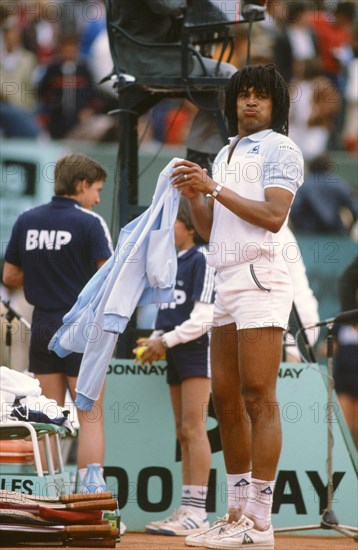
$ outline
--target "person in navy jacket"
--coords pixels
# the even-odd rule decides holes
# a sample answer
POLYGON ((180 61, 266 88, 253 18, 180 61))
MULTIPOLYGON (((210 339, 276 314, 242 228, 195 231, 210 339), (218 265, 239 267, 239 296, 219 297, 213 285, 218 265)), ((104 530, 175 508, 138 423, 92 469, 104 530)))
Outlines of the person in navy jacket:
POLYGON ((186 200, 181 198, 178 214, 174 226, 175 243, 177 248, 178 264, 175 292, 175 302, 161 304, 156 317, 155 330, 149 338, 139 338, 138 345, 146 348, 140 358, 142 362, 160 359, 166 352, 167 368, 167 377, 174 416, 177 436, 181 448, 182 466, 182 498, 180 508, 164 520, 150 522, 145 529, 153 534, 174 535, 182 536, 199 532, 209 526, 206 511, 207 486, 209 477, 211 452, 207 434, 204 414, 209 401, 210 385, 209 337, 207 333, 211 326, 213 310, 214 290, 214 269, 206 264, 206 248, 196 243, 198 236, 194 230, 186 200))
MULTIPOLYGON (((48 352, 48 344, 52 336, 62 324, 62 318, 75 302, 80 291, 99 268, 112 254, 112 243, 108 228, 102 217, 90 210, 100 202, 100 193, 107 173, 97 162, 82 154, 68 154, 58 161, 55 168, 54 196, 50 202, 24 212, 16 221, 5 254, 3 281, 6 286, 17 288, 23 287, 26 300, 34 306, 31 331, 30 352, 30 370, 40 382, 43 394, 63 407, 67 387, 74 400, 76 385, 82 354, 73 353, 63 358, 48 352)), ((104 437, 103 416, 100 411, 103 395, 103 388, 94 413, 78 411, 80 430, 77 459, 80 472, 84 475, 87 464, 95 462, 103 464, 104 450, 104 437)))

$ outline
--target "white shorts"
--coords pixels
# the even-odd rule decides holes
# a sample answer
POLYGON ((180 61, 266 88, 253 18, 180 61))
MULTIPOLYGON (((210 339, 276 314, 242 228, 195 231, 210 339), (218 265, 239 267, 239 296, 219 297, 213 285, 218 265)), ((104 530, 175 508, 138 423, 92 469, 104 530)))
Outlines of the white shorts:
POLYGON ((252 328, 277 326, 286 329, 293 301, 293 289, 291 279, 285 264, 274 265, 268 262, 257 262, 251 264, 247 263, 230 267, 217 272, 215 282, 216 297, 214 306, 213 323, 215 327, 235 322, 238 330, 252 328))

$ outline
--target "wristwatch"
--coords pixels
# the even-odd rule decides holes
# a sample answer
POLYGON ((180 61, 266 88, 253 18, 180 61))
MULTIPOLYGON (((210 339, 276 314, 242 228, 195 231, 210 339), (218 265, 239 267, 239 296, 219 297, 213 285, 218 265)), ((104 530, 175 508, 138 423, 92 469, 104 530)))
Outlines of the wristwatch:
POLYGON ((161 342, 164 348, 167 349, 168 349, 168 344, 166 340, 165 336, 164 334, 161 338, 161 342))
POLYGON ((223 187, 224 186, 220 184, 219 183, 211 194, 212 197, 215 198, 216 198, 218 194, 219 194, 223 187))

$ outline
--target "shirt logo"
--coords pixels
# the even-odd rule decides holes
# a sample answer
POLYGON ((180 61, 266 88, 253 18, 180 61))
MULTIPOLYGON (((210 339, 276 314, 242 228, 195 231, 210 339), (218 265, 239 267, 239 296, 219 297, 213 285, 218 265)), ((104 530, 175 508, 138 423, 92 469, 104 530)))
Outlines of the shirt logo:
POLYGON ((72 234, 67 231, 58 231, 52 230, 50 231, 44 230, 28 229, 26 236, 26 242, 25 247, 27 251, 36 249, 59 250, 70 242, 72 238, 72 234))
POLYGON ((261 146, 257 145, 254 147, 249 151, 248 150, 248 154, 257 154, 259 153, 259 149, 260 147, 261 146))
POLYGON ((278 148, 279 150, 283 150, 292 151, 297 153, 298 152, 297 148, 294 147, 290 145, 286 144, 280 144, 278 148))
POLYGON ((187 295, 185 291, 175 288, 174 293, 175 301, 173 302, 160 304, 159 308, 160 310, 171 309, 176 309, 177 306, 185 303, 187 299, 187 295))

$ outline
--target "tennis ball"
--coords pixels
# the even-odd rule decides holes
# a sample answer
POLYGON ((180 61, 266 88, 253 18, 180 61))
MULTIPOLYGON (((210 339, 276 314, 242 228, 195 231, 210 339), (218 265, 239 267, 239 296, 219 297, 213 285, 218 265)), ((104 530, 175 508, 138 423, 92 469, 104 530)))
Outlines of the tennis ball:
POLYGON ((144 346, 138 346, 135 351, 135 356, 137 360, 140 360, 144 352, 146 351, 147 347, 147 346, 142 345, 144 346))
MULTIPOLYGON (((141 358, 147 348, 147 346, 143 345, 142 346, 138 346, 135 350, 135 357, 137 361, 142 362, 141 358)), ((164 353, 160 358, 159 360, 165 360, 166 358, 166 354, 164 353)))

